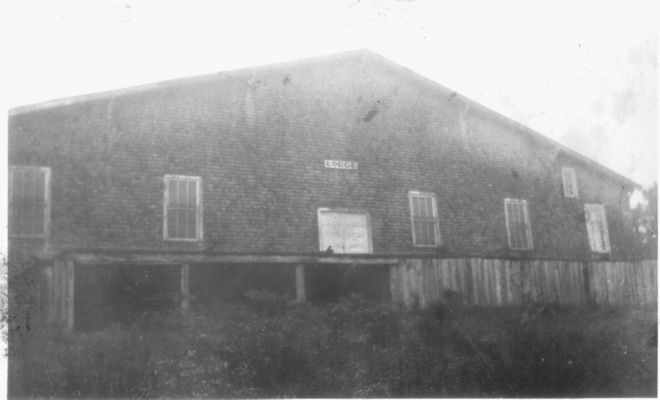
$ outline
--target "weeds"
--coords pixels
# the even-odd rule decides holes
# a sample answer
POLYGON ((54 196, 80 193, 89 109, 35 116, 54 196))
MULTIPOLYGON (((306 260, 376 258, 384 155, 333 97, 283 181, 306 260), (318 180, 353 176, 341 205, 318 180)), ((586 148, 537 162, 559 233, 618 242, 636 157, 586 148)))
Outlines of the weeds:
POLYGON ((23 397, 412 397, 589 396, 614 395, 656 396, 656 350, 646 345, 646 332, 637 326, 652 326, 656 320, 655 313, 642 311, 551 307, 532 307, 528 309, 463 309, 455 304, 437 305, 422 311, 403 311, 392 305, 369 303, 358 297, 346 298, 337 303, 320 306, 292 303, 269 294, 253 292, 248 295, 249 304, 217 307, 211 310, 198 310, 185 318, 178 315, 160 315, 142 319, 140 324, 112 327, 96 333, 75 333, 66 335, 45 331, 31 334, 20 343, 12 343, 10 378, 12 396, 23 397))

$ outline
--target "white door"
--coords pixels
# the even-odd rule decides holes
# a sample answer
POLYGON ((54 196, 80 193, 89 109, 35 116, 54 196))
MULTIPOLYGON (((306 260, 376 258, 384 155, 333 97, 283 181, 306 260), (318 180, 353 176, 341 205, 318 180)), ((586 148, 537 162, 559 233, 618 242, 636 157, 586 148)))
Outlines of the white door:
POLYGON ((334 211, 327 209, 319 209, 318 214, 319 236, 320 250, 324 251, 331 247, 334 253, 371 253, 372 249, 369 225, 369 218, 367 213, 334 211))

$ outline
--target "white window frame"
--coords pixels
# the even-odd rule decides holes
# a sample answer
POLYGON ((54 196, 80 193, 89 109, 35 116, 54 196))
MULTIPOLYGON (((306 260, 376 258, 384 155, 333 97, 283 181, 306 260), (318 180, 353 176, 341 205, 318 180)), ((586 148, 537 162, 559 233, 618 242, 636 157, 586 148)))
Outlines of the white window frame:
POLYGON ((578 198, 578 187, 576 173, 574 168, 566 167, 562 167, 561 171, 564 195, 567 198, 578 198))
POLYGON ((327 249, 323 247, 326 239, 320 222, 324 213, 351 214, 364 215, 366 219, 367 237, 367 253, 344 253, 334 250, 339 254, 369 254, 373 253, 372 232, 372 226, 369 212, 360 209, 342 208, 336 208, 322 207, 317 209, 317 221, 319 237, 319 251, 323 252, 327 249))
POLYGON ((505 219, 507 231, 508 245, 511 250, 521 250, 526 251, 533 250, 533 240, 531 224, 530 217, 529 219, 528 205, 527 201, 523 199, 519 199, 505 198, 504 201, 505 219), (513 247, 512 242, 512 238, 510 222, 510 217, 508 209, 509 204, 521 205, 523 209, 523 214, 525 227, 525 231, 528 247, 513 247))
POLYGON ((611 249, 605 207, 601 204, 584 204, 585 220, 589 243, 591 251, 595 253, 610 253, 611 249), (603 232, 605 248, 600 248, 595 236, 598 233, 593 231, 589 215, 598 215, 601 220, 603 232))
POLYGON ((44 174, 44 226, 43 233, 37 234, 29 234, 15 233, 10 231, 8 232, 10 237, 23 238, 47 238, 50 236, 51 222, 51 167, 21 166, 11 166, 9 177, 9 194, 8 203, 10 212, 13 212, 12 207, 14 174, 20 170, 25 170, 38 171, 44 174))
MULTIPOLYGON (((409 191, 408 194, 411 228, 412 231, 413 247, 435 248, 441 245, 441 238, 439 226, 439 221, 436 197, 434 193, 417 191, 409 191), (413 205, 413 199, 417 197, 420 198, 430 198, 432 203, 432 215, 434 230, 434 238, 435 244, 430 245, 428 244, 418 244, 418 240, 415 233, 415 220, 422 220, 422 218, 416 217, 414 216, 413 205)), ((430 221, 430 218, 425 220, 430 221)))
POLYGON ((163 219, 163 240, 167 241, 186 242, 198 242, 203 240, 203 216, 202 185, 202 178, 198 176, 174 175, 165 175, 163 179, 164 183, 163 219), (197 209, 196 218, 196 238, 175 238, 169 237, 168 226, 169 191, 169 185, 171 181, 191 181, 196 182, 196 205, 197 209))

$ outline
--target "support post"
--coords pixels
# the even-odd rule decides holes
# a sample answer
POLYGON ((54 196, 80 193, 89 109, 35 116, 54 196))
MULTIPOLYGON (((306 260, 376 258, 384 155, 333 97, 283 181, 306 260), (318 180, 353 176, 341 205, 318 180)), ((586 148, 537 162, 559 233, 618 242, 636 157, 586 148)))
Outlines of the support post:
POLYGON ((586 304, 591 305, 596 303, 596 300, 594 294, 591 289, 591 277, 592 279, 590 268, 591 263, 587 261, 582 263, 582 269, 583 287, 585 302, 586 304))
POLYGON ((67 300, 68 292, 67 285, 68 281, 67 276, 67 263, 63 260, 55 260, 54 264, 52 285, 53 293, 51 308, 52 321, 57 325, 58 329, 65 330, 67 319, 67 300))
POLYGON ((66 267, 66 288, 64 302, 65 300, 65 313, 64 330, 68 332, 72 331, 74 327, 74 311, 75 281, 75 264, 72 260, 67 262, 66 267))
POLYGON ((182 264, 181 267, 181 272, 180 281, 181 285, 180 289, 182 298, 181 307, 184 313, 188 311, 190 307, 190 302, 189 279, 189 264, 182 264))
POLYGON ((295 272, 296 294, 296 300, 303 303, 306 299, 305 289, 304 264, 299 264, 295 266, 295 272))
POLYGON ((44 300, 46 316, 46 321, 51 323, 54 319, 54 312, 55 308, 54 303, 54 264, 45 268, 45 276, 47 288, 47 298, 44 300))
POLYGON ((61 298, 62 290, 61 286, 62 262, 61 260, 55 260, 53 269, 52 290, 52 297, 50 315, 51 313, 51 321, 58 325, 61 323, 61 298))

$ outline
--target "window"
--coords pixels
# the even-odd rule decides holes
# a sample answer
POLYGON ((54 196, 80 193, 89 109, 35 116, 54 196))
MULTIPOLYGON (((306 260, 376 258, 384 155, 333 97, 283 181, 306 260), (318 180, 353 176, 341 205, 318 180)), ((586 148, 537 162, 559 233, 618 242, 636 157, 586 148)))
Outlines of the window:
POLYGON ((572 168, 562 167, 562 179, 564 192, 564 196, 568 198, 578 198, 578 189, 576 175, 575 170, 572 168))
POLYGON ((195 241, 202 240, 203 231, 202 224, 201 178, 197 177, 166 175, 164 181, 165 185, 164 200, 164 240, 190 241, 195 241))
POLYGON ((437 247, 440 243, 440 238, 436 200, 435 195, 431 193, 423 193, 411 191, 409 195, 413 241, 413 246, 424 247, 437 247))
POLYGON ((510 199, 504 199, 505 209, 505 213, 508 241, 510 249, 519 250, 530 250, 533 248, 532 235, 526 200, 510 199))
POLYGON ((319 245, 320 251, 326 251, 330 249, 335 253, 371 253, 372 249, 369 216, 367 212, 353 211, 333 210, 321 207, 318 211, 319 239, 319 245))
POLYGON ((23 237, 47 237, 49 232, 50 212, 50 168, 44 167, 22 167, 12 166, 10 170, 9 232, 10 236, 23 237))
POLYGON ((590 247, 593 252, 606 253, 610 253, 610 248, 609 237, 604 206, 597 204, 585 204, 584 208, 585 212, 585 217, 590 247))

